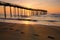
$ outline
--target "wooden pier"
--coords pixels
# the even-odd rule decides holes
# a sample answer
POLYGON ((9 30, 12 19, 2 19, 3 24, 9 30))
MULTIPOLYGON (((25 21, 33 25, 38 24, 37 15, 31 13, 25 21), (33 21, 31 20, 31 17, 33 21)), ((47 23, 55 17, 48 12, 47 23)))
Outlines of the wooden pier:
POLYGON ((0 7, 3 6, 4 15, 3 13, 5 20, 7 17, 7 5, 9 7, 10 15, 9 14, 10 18, 15 17, 17 16, 18 18, 24 16, 36 16, 43 15, 47 14, 47 10, 37 9, 29 8, 18 5, 5 2, 0 1, 0 7), (14 10, 14 13, 12 13, 12 6, 14 10), (28 13, 25 12, 28 11, 28 13), (16 11, 17 9, 17 13, 16 11))

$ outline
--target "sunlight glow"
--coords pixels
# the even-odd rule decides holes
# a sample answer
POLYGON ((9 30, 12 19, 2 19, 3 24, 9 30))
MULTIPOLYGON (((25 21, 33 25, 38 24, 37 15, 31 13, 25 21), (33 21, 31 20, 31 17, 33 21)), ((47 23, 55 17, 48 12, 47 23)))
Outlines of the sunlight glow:
POLYGON ((26 4, 25 6, 29 8, 33 7, 32 6, 31 4, 26 4))
POLYGON ((29 24, 31 22, 27 21, 24 21, 24 24, 29 24))
POLYGON ((26 12, 27 16, 30 16, 29 11, 28 9, 26 12))

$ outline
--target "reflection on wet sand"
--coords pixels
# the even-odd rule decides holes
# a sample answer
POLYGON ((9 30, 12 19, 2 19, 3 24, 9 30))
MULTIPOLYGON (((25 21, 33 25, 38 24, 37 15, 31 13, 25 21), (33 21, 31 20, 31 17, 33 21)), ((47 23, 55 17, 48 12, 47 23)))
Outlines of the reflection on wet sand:
MULTIPOLYGON (((0 22, 0 40, 60 40, 60 27, 56 26, 49 26, 36 24, 31 24, 33 25, 29 24, 22 24, 10 23, 6 23, 0 22)), ((26 23, 28 23, 27 21, 26 23)))

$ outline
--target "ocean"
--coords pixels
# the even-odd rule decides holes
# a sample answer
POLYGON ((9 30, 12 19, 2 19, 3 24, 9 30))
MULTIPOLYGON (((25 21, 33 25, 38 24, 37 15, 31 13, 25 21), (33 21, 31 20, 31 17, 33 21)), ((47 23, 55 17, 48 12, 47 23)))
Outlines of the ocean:
MULTIPOLYGON (((48 15, 44 15, 36 16, 24 17, 19 17, 21 19, 27 19, 36 20, 38 21, 34 21, 22 20, 10 20, 4 19, 0 19, 0 22, 3 22, 14 23, 27 24, 38 24, 45 25, 56 26, 60 26, 60 15, 55 14, 57 15, 54 14, 50 14, 48 15)), ((13 19, 17 19, 18 17, 12 17, 13 19)), ((0 16, 0 18, 5 18, 2 16, 0 16)), ((7 16, 7 18, 10 18, 10 16, 7 16)))

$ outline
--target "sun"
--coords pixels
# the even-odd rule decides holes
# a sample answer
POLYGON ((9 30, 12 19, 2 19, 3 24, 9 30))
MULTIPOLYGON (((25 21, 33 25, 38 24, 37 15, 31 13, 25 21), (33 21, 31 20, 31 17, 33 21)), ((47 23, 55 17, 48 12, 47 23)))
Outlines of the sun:
POLYGON ((25 4, 22 5, 28 8, 31 8, 32 6, 32 4, 23 3, 25 4))
POLYGON ((29 5, 26 5, 26 7, 31 8, 32 7, 31 4, 27 4, 29 5))

